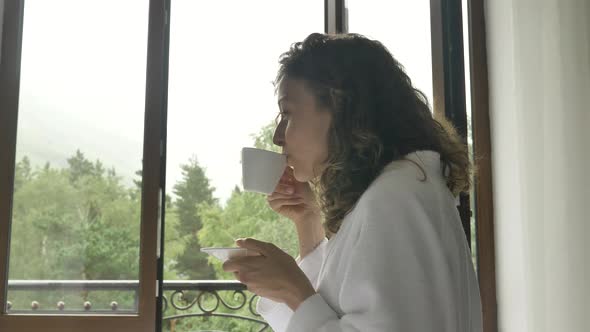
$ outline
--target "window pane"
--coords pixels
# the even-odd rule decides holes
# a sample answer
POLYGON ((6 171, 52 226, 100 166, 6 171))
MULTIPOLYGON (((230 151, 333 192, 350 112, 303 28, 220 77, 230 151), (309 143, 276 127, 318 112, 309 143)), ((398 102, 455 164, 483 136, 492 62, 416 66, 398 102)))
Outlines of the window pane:
MULTIPOLYGON (((167 164, 167 193, 169 197, 166 212, 165 279, 234 279, 233 275, 222 272, 220 263, 199 252, 200 247, 221 246, 234 246, 234 238, 251 237, 273 242, 296 255, 297 239, 290 222, 279 218, 267 205, 265 195, 242 192, 240 155, 242 146, 255 146, 255 136, 260 138, 258 146, 271 149, 272 124, 278 112, 277 102, 272 83, 278 68, 278 58, 294 42, 303 40, 310 32, 323 32, 324 2, 315 0, 297 1, 282 0, 264 1, 210 1, 172 0, 171 16, 167 164)), ((167 321, 163 327, 175 326, 176 330, 224 330, 247 331, 256 326, 238 320, 214 318, 206 321, 196 318, 185 318, 175 321, 167 321)), ((187 310, 178 310, 169 305, 163 317, 200 311, 195 304, 187 310)), ((217 312, 230 312, 251 317, 247 304, 238 311, 225 310, 222 304, 217 312)), ((233 291, 219 293, 229 297, 228 304, 235 305, 241 302, 240 296, 233 298, 233 291)), ((181 304, 189 305, 196 296, 196 292, 185 292, 181 304)), ((166 291, 169 300, 172 293, 166 291)))
POLYGON ((25 2, 24 17, 16 167, 9 270, 8 313, 49 313, 135 313, 137 309, 137 283, 139 268, 140 187, 142 158, 148 13, 148 1, 129 1, 29 0, 25 2))
POLYGON ((378 40, 384 44, 392 54, 405 68, 415 87, 424 93, 432 106, 432 71, 430 17, 430 1, 426 0, 390 0, 386 1, 378 0, 347 0, 349 32, 362 34, 369 38, 378 40))

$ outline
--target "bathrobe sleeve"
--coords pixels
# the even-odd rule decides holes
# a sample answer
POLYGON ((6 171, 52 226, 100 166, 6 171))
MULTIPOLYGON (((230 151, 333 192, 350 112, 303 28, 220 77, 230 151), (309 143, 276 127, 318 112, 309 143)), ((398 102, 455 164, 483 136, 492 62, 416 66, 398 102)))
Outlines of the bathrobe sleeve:
MULTIPOLYGON (((261 297, 257 304, 257 312, 267 321, 274 332, 284 332, 290 319, 294 312, 284 303, 279 303, 263 297, 261 297)), ((313 286, 317 289, 317 284, 319 272, 324 258, 328 241, 325 237, 324 240, 311 252, 302 259, 298 258, 296 260, 299 266, 308 278, 313 286)))
POLYGON ((443 246, 431 219, 438 213, 435 203, 426 201, 414 192, 391 191, 385 192, 375 190, 360 201, 355 222, 362 222, 358 238, 350 244, 354 249, 349 257, 342 257, 344 279, 339 296, 340 311, 336 313, 318 292, 304 301, 293 314, 287 328, 288 332, 308 332, 314 331, 330 332, 351 331, 373 332, 442 331, 446 332, 459 331, 453 323, 461 320, 452 300, 454 289, 451 272, 445 257, 443 246))

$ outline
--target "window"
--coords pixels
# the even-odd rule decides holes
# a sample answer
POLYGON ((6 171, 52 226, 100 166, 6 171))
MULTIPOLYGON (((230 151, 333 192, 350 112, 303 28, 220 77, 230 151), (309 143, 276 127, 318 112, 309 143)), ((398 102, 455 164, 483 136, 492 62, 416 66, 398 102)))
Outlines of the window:
MULTIPOLYGON (((164 292, 166 299, 163 330, 204 330, 244 331, 264 325, 244 320, 215 316, 208 319, 168 318, 179 315, 202 314, 196 299, 206 306, 213 307, 216 301, 214 294, 220 295, 229 306, 237 306, 252 299, 253 294, 247 292, 234 296, 233 284, 227 281, 225 290, 219 289, 215 294, 196 291, 205 282, 197 280, 233 280, 233 274, 222 271, 220 262, 198 251, 201 247, 222 246, 234 246, 234 240, 242 236, 249 236, 272 242, 286 249, 293 255, 297 255, 297 237, 291 222, 278 217, 268 206, 264 195, 243 192, 241 180, 241 147, 255 146, 273 149, 271 139, 278 110, 272 82, 277 72, 279 55, 289 49, 291 43, 301 40, 311 33, 323 31, 323 3, 315 0, 256 2, 249 1, 199 2, 188 0, 174 0, 171 5, 169 90, 166 176, 168 200, 165 218, 165 251, 164 270, 165 280, 185 280, 186 289, 170 288, 164 292)), ((247 304, 238 310, 232 310, 221 303, 216 313, 232 314, 257 319, 247 304)))
POLYGON ((142 152, 148 4, 126 2, 113 11, 114 2, 46 1, 27 1, 24 9, 25 21, 23 27, 15 180, 13 198, 9 280, 71 280, 48 291, 30 291, 8 290, 9 313, 27 312, 32 308, 42 313, 59 307, 59 313, 83 313, 91 308, 114 313, 138 313, 133 292, 105 294, 85 288, 84 281, 107 280, 138 280, 141 190, 134 182, 141 183, 142 152), (71 292, 73 280, 79 281, 82 292, 71 292), (117 310, 111 310, 111 302, 117 298, 117 310), (106 17, 110 24, 101 24, 106 17))
POLYGON ((433 99, 432 74, 432 61, 430 23, 430 2, 426 0, 413 1, 393 0, 386 1, 372 0, 348 0, 347 4, 348 12, 348 32, 362 34, 369 38, 379 40, 404 67, 414 86, 423 92, 431 105, 433 99))
POLYGON ((298 241, 290 223, 271 212, 262 196, 241 190, 240 149, 248 145, 272 149, 273 120, 278 111, 272 83, 280 54, 312 32, 357 32, 384 43, 432 105, 445 106, 445 84, 440 84, 449 65, 443 62, 442 32, 436 31, 442 12, 440 0, 405 2, 324 0, 249 2, 235 0, 231 2, 176 0, 124 1, 28 0, 3 2, 0 81, 0 273, 9 280, 0 284, 0 330, 18 331, 43 327, 46 331, 88 331, 174 331, 199 329, 240 330, 266 326, 253 309, 257 298, 221 269, 221 264, 198 252, 202 246, 233 246, 233 239, 246 235, 276 243, 295 256, 298 241), (165 253, 160 258, 159 237, 163 232, 165 253), (156 294, 160 272, 163 282, 163 294, 156 294), (159 272, 157 258, 164 264, 159 272))
POLYGON ((146 65, 148 81, 155 81, 153 42, 148 49, 148 21, 163 21, 163 2, 73 1, 31 1, 25 3, 17 1, 4 2, 1 82, 2 96, 2 131, 9 134, 2 141, 2 174, 1 201, 11 203, 2 205, 2 235, 2 255, 0 273, 9 277, 0 287, 1 300, 0 330, 21 330, 69 331, 83 328, 87 331, 153 330, 155 326, 155 293, 157 204, 158 188, 159 149, 153 138, 159 139, 159 128, 151 125, 159 120, 160 108, 151 106, 158 93, 149 85, 146 93, 146 65))

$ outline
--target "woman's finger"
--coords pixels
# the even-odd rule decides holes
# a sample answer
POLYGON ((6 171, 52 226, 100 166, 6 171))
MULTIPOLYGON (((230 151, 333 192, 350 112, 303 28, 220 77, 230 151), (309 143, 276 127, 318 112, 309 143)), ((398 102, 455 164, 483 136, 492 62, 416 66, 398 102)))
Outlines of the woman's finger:
POLYGON ((285 194, 275 192, 271 195, 267 196, 267 201, 273 201, 279 199, 296 199, 303 198, 300 196, 296 196, 285 194))
POLYGON ((278 199, 271 201, 269 201, 269 204, 272 209, 276 211, 277 210, 284 206, 293 206, 302 204, 305 201, 301 198, 297 198, 295 199, 278 199))
POLYGON ((295 191, 295 189, 293 185, 279 183, 276 187, 274 192, 282 194, 293 194, 295 191))
POLYGON ((294 179, 294 175, 293 168, 289 167, 287 167, 285 172, 286 174, 290 179, 294 179))
POLYGON ((293 169, 291 167, 287 167, 282 175, 280 179, 280 182, 284 183, 288 183, 292 184, 296 181, 293 173, 293 169))
MULTIPOLYGON (((265 256, 268 256, 276 251, 276 246, 271 243, 258 240, 251 238, 247 238, 241 239, 236 240, 236 244, 238 247, 245 248, 258 252, 265 256)), ((251 258, 248 260, 255 264, 262 262, 259 258, 251 258)))
POLYGON ((240 266, 239 262, 237 262, 234 260, 226 260, 222 265, 222 267, 223 271, 228 272, 233 272, 234 274, 238 274, 239 272, 240 266))
MULTIPOLYGON (((256 250, 253 250, 253 253, 245 256, 236 257, 229 259, 222 264, 222 269, 227 272, 244 273, 252 270, 256 270, 260 265, 262 263, 261 258, 260 251, 256 250)), ((237 240, 243 240, 242 238, 237 240)), ((247 242, 251 244, 251 241, 247 242)), ((264 243, 259 241, 257 242, 264 243)))
POLYGON ((285 183, 289 183, 293 181, 293 177, 289 174, 286 171, 281 177, 279 181, 285 183))

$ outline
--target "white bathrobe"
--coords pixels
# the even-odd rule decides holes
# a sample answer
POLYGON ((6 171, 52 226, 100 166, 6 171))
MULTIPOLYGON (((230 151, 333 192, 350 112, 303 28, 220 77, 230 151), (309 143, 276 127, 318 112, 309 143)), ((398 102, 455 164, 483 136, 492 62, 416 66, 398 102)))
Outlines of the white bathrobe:
POLYGON ((338 233, 329 240, 325 239, 320 245, 298 263, 318 292, 307 299, 293 312, 284 304, 261 298, 256 309, 269 323, 275 332, 350 331, 374 332, 378 331, 397 332, 482 332, 482 318, 479 288, 469 249, 456 207, 456 201, 445 185, 438 153, 430 151, 420 151, 405 156, 420 165, 426 173, 426 181, 423 172, 409 161, 395 161, 390 163, 360 198, 355 208, 346 216, 338 233))

